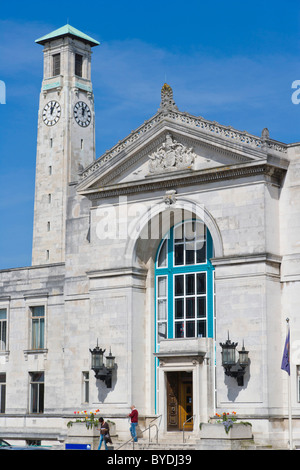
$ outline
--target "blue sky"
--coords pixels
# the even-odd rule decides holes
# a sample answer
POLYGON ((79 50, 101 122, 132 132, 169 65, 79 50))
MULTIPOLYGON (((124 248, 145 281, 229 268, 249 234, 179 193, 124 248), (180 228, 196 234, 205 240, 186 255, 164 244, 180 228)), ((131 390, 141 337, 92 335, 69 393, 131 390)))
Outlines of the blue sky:
POLYGON ((156 113, 160 103, 160 91, 165 80, 172 86, 176 103, 180 110, 259 135, 264 127, 268 127, 272 138, 287 143, 300 142, 300 106, 292 103, 292 82, 300 79, 300 0, 274 1, 267 0, 246 2, 235 0, 229 2, 218 0, 210 3, 203 0, 138 2, 134 0, 109 2, 100 0, 85 2, 76 0, 64 2, 53 0, 43 9, 40 1, 23 2, 2 2, 0 12, 0 79, 6 83, 6 104, 0 104, 0 269, 31 265, 31 255, 38 104, 42 77, 43 47, 33 42, 38 38, 68 23, 99 41, 101 45, 93 49, 92 77, 95 97, 96 121, 96 153, 98 157, 150 117, 156 113))

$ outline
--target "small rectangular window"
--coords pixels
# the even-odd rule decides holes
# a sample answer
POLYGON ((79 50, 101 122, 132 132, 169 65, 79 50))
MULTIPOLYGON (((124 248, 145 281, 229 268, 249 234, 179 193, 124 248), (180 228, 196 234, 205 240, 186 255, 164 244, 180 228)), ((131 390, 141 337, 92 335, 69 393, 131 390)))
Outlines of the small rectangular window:
POLYGON ((44 413, 44 372, 33 372, 29 373, 30 377, 30 413, 44 413))
POLYGON ((75 54, 75 75, 79 77, 82 77, 82 72, 83 56, 79 54, 75 54))
POLYGON ((45 329, 45 311, 44 306, 36 306, 30 308, 31 314, 31 347, 33 350, 44 349, 45 345, 44 335, 45 329))
POLYGON ((53 60, 53 76, 61 75, 60 74, 60 54, 55 54, 52 56, 53 60))
POLYGON ((7 310, 5 309, 0 309, 0 351, 5 351, 7 348, 7 310))
POLYGON ((6 403, 6 375, 5 373, 1 373, 0 376, 0 413, 5 413, 6 403))
POLYGON ((83 390, 82 397, 83 403, 89 403, 89 372, 84 372, 82 373, 83 385, 83 390))

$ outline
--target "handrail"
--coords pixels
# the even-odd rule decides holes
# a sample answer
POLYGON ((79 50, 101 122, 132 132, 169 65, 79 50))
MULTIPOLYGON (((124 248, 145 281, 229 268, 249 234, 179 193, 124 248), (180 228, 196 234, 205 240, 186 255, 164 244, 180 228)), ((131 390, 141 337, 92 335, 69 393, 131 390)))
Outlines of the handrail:
POLYGON ((192 416, 187 420, 183 423, 183 443, 185 442, 185 438, 184 437, 185 433, 185 429, 184 428, 186 423, 191 420, 196 416, 194 415, 192 416))
MULTIPOLYGON (((163 415, 160 415, 156 417, 150 422, 149 426, 142 431, 141 430, 142 434, 146 431, 149 430, 149 442, 150 444, 151 436, 150 429, 153 427, 157 428, 156 429, 156 443, 158 443, 158 426, 155 424, 150 424, 154 421, 162 416, 163 415)), ((129 440, 122 444, 115 450, 119 450, 119 449, 132 441, 133 445, 133 451, 134 449, 134 439, 132 436, 129 440)))

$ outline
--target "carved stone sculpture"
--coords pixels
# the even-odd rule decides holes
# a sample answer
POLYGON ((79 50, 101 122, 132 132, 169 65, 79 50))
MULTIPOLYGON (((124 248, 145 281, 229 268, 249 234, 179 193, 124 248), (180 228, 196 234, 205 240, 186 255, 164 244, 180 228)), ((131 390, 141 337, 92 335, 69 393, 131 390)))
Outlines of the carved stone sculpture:
POLYGON ((168 133, 165 141, 158 149, 158 150, 149 156, 149 173, 162 173, 165 171, 172 171, 181 170, 192 169, 196 156, 194 152, 192 147, 187 147, 182 144, 178 142, 168 133))

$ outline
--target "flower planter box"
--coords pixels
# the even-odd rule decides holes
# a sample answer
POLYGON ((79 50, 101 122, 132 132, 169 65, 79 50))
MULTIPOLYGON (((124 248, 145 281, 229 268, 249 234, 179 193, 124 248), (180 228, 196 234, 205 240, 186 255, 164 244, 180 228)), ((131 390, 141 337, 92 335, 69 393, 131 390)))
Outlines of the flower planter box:
POLYGON ((98 428, 93 426, 88 429, 85 423, 74 423, 69 427, 68 432, 68 436, 71 437, 77 437, 92 438, 98 436, 99 436, 99 430, 96 429, 98 428))
POLYGON ((236 440, 241 439, 252 439, 252 426, 249 424, 238 423, 234 423, 227 433, 226 432, 223 423, 217 423, 215 424, 211 423, 205 423, 201 425, 200 432, 200 439, 225 439, 229 440, 232 439, 236 440))

